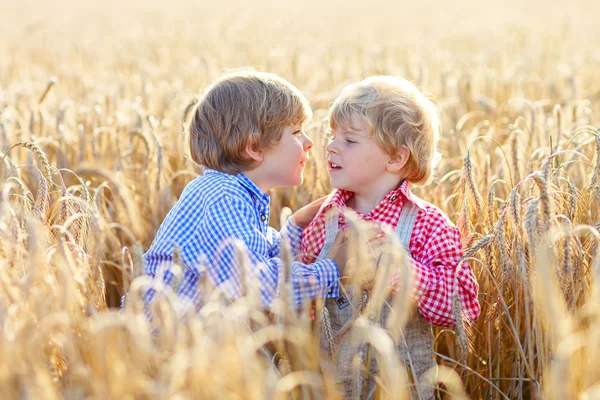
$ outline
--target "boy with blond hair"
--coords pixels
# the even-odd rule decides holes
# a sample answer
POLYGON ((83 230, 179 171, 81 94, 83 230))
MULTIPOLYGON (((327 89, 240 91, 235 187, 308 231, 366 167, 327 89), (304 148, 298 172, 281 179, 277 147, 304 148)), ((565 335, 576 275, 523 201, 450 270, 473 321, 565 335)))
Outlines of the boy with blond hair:
MULTIPOLYGON (((331 138, 326 150, 331 184, 336 190, 328 196, 315 218, 303 232, 301 248, 305 264, 326 259, 330 245, 338 230, 347 229, 343 210, 352 209, 361 219, 383 225, 395 231, 411 258, 412 289, 410 295, 418 310, 403 329, 397 348, 416 385, 412 391, 413 397, 434 398, 433 386, 425 384, 422 379, 423 374, 435 365, 432 326, 451 326, 455 324, 451 300, 453 289, 457 288, 465 317, 474 321, 481 311, 478 301, 478 285, 468 264, 458 265, 463 254, 460 232, 440 209, 416 197, 410 190, 411 185, 424 185, 430 182, 437 153, 436 148, 440 127, 438 110, 414 85, 403 78, 376 76, 346 87, 331 106, 329 119, 331 138)), ((334 354, 337 372, 348 397, 358 389, 363 394, 373 393, 374 384, 372 379, 366 388, 356 388, 356 377, 353 373, 352 360, 356 353, 345 328, 356 315, 356 305, 364 306, 364 302, 353 297, 357 291, 348 289, 344 294, 326 299, 323 323, 329 324, 323 331, 322 346, 330 354, 334 354)), ((397 270, 388 290, 393 294, 399 290, 399 277, 403 272, 397 270)), ((390 311, 389 306, 383 306, 380 322, 385 327, 390 311)))
MULTIPOLYGON (((305 97, 293 86, 282 78, 272 74, 243 70, 224 75, 210 86, 190 111, 189 144, 192 159, 204 168, 204 174, 190 182, 160 227, 153 243, 145 255, 145 274, 169 284, 175 279, 171 266, 177 248, 184 271, 177 292, 182 304, 193 305, 198 311, 203 303, 199 283, 205 271, 212 284, 229 298, 235 300, 243 295, 241 276, 258 281, 263 306, 269 307, 278 292, 283 263, 279 254, 283 236, 268 225, 270 217, 270 197, 266 192, 273 188, 299 185, 303 179, 303 171, 314 142, 303 132, 303 125, 311 117, 311 110, 305 97), (241 273, 236 248, 240 245, 246 248, 250 267, 241 273)), ((339 273, 337 263, 344 263, 344 251, 338 251, 336 256, 309 263, 293 262, 291 277, 295 302, 298 306, 305 300, 325 295, 325 288, 331 288, 329 296, 338 296, 339 273)), ((311 220, 321 204, 315 203, 300 210, 288 220, 283 230, 289 238, 293 256, 299 252, 302 230, 311 220)), ((156 293, 154 287, 148 291, 146 301, 150 302, 156 293)))

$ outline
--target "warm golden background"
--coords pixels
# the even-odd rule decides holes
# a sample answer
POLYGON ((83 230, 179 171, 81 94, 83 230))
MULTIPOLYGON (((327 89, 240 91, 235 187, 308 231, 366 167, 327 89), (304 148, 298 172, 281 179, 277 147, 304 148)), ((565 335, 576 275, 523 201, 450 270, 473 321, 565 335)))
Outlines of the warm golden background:
MULTIPOLYGON (((445 119, 440 149, 444 157, 435 183, 416 192, 444 209, 462 229, 468 258, 480 282, 482 315, 473 326, 435 332, 439 363, 448 367, 440 395, 489 399, 547 398, 552 399, 600 399, 600 260, 596 260, 600 193, 600 129, 600 29, 596 19, 600 7, 596 1, 422 1, 416 2, 302 1, 215 2, 155 1, 1 1, 0 28, 0 234, 0 398, 260 398, 283 397, 334 398, 330 372, 318 370, 317 331, 282 304, 271 327, 250 299, 230 307, 217 298, 196 320, 179 317, 166 300, 156 309, 159 334, 151 337, 139 306, 140 276, 143 251, 149 246, 159 225, 187 182, 198 174, 188 160, 181 128, 183 109, 202 88, 226 69, 248 66, 282 75, 306 93, 316 114, 308 129, 317 144, 302 187, 273 192, 274 226, 282 206, 299 207, 329 190, 323 159, 323 121, 328 105, 344 85, 374 74, 401 74, 434 95, 445 119), (269 341, 286 359, 274 367, 259 349, 269 341), (118 314, 115 308, 123 294, 131 290, 131 308, 118 314), (458 377, 464 382, 457 387, 451 379, 458 377)), ((384 398, 401 398, 398 360, 385 372, 380 395, 384 398)), ((378 329, 355 328, 359 337, 373 338, 378 329)))

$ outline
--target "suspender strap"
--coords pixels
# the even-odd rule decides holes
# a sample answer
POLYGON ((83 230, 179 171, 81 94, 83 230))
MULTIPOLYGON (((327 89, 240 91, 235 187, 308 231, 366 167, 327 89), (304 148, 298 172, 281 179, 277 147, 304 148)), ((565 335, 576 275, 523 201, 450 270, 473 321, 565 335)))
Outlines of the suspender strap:
POLYGON ((399 218, 395 231, 406 250, 411 255, 409 246, 412 232, 419 210, 413 203, 407 200, 403 206, 399 218))
POLYGON ((317 261, 327 258, 334 242, 338 232, 339 222, 339 209, 336 207, 331 207, 325 214, 325 228, 326 234, 324 246, 318 256, 317 261))

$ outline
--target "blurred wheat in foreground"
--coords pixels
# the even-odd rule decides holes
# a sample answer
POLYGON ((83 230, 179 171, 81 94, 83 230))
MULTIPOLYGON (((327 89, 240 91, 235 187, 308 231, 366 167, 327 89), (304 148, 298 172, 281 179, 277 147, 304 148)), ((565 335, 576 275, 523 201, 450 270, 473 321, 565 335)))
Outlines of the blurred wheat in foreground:
MULTIPOLYGON (((330 190, 324 161, 325 117, 328 105, 343 85, 373 74, 401 74, 435 95, 445 121, 440 148, 443 158, 434 184, 414 192, 443 209, 463 232, 466 258, 479 280, 482 315, 475 324, 436 330, 437 379, 440 398, 521 399, 600 399, 600 85, 596 77, 600 66, 600 53, 593 46, 599 30, 546 24, 546 29, 505 29, 489 43, 466 31, 459 38, 432 30, 429 41, 400 42, 404 29, 397 24, 377 26, 381 31, 340 32, 334 20, 310 23, 309 8, 296 8, 291 20, 282 13, 262 25, 245 13, 213 14, 193 25, 169 18, 186 8, 174 8, 160 17, 173 23, 153 27, 150 9, 138 8, 107 17, 78 20, 73 31, 52 30, 54 22, 9 27, 10 12, 1 17, 8 39, 0 51, 0 393, 0 398, 149 398, 336 398, 336 387, 319 346, 321 324, 296 313, 288 304, 286 283, 269 315, 261 310, 251 283, 244 298, 230 305, 204 281, 207 303, 197 318, 175 299, 176 285, 158 288, 163 295, 152 307, 154 330, 146 322, 140 296, 151 283, 143 275, 143 253, 185 185, 199 173, 187 158, 181 127, 183 111, 196 92, 225 69, 247 65, 283 75, 308 95, 316 115, 306 130, 316 144, 301 187, 272 192, 274 227, 284 206, 296 209, 330 190), (107 21, 112 21, 129 36, 118 40, 107 21), (117 309, 121 297, 130 293, 126 310, 117 309)), ((406 398, 409 381, 386 333, 373 322, 383 299, 376 291, 351 329, 358 343, 368 343, 381 367, 376 395, 382 398, 406 398)), ((350 7, 322 12, 324 16, 351 16, 350 7)), ((407 318, 401 300, 394 304, 397 323, 407 318)), ((387 272, 402 260, 390 253, 387 272)), ((358 358, 357 378, 367 361, 358 358)), ((374 16, 364 12, 365 25, 374 16)))

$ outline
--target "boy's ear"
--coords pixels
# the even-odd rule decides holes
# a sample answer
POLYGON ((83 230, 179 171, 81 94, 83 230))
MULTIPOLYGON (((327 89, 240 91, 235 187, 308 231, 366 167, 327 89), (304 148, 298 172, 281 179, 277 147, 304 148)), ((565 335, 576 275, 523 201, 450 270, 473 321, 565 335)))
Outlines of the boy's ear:
POLYGON ((249 141, 246 145, 246 147, 244 151, 247 157, 257 162, 262 162, 264 157, 264 152, 261 150, 259 150, 258 145, 249 141))
POLYGON ((406 145, 402 145, 394 155, 390 156, 386 167, 387 171, 393 173, 397 173, 401 171, 407 163, 410 156, 410 151, 406 145))

